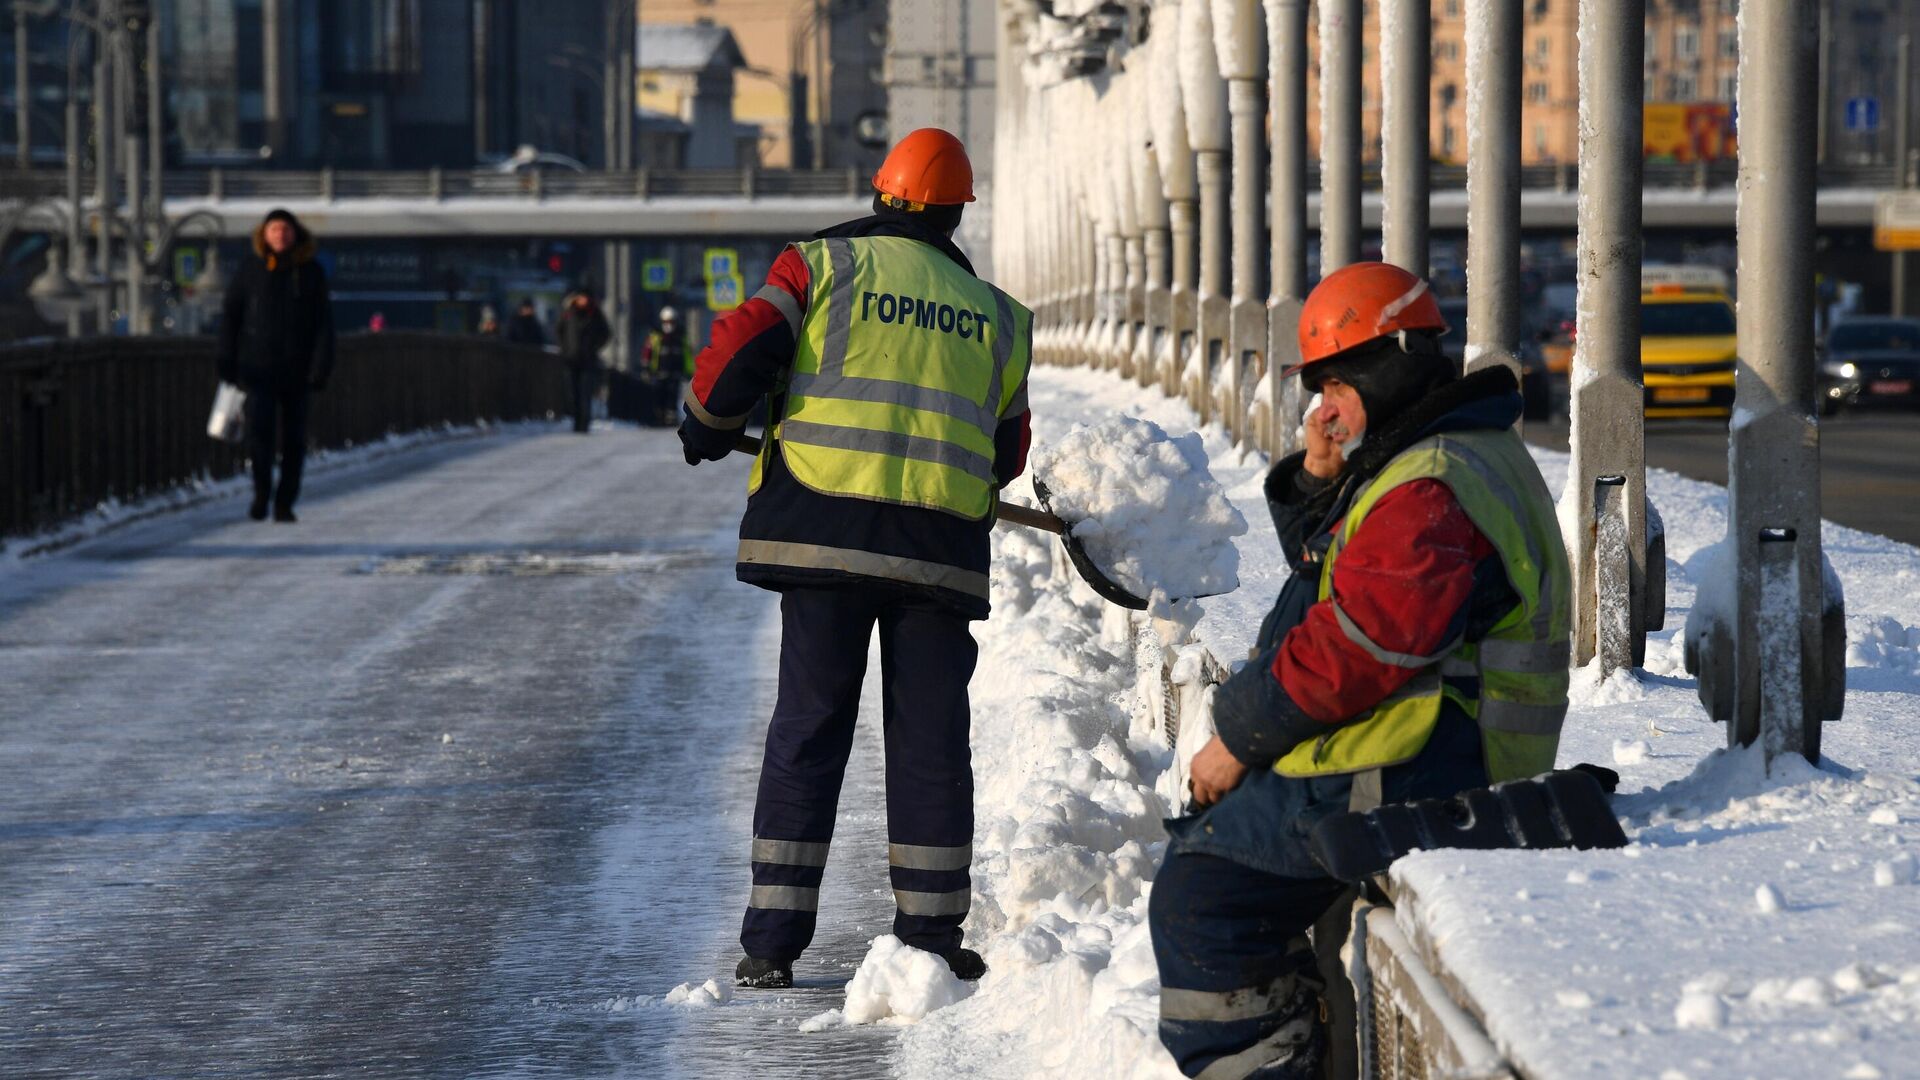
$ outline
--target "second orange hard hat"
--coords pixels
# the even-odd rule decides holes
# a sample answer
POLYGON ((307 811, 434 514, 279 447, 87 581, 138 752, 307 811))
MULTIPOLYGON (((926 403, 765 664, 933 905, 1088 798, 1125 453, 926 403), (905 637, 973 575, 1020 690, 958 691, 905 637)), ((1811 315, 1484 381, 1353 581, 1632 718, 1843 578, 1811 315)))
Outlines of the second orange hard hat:
POLYGON ((927 205, 953 205, 975 202, 972 167, 964 146, 956 136, 939 128, 922 128, 909 133, 894 146, 872 179, 873 187, 882 194, 923 207, 927 205))
POLYGON ((1346 265, 1323 278, 1305 300, 1297 327, 1301 362, 1284 373, 1289 376, 1312 364, 1328 360, 1360 346, 1410 330, 1443 333, 1449 328, 1425 280, 1399 267, 1379 262, 1363 262, 1346 265))

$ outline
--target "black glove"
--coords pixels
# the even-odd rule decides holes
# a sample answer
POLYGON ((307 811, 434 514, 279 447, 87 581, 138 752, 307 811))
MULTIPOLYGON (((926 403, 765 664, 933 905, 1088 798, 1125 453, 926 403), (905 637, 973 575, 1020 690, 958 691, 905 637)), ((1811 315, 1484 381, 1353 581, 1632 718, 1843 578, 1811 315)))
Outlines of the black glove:
POLYGON ((677 431, 683 445, 684 457, 688 464, 696 466, 703 461, 718 461, 727 457, 732 451, 737 432, 712 429, 687 416, 677 431))

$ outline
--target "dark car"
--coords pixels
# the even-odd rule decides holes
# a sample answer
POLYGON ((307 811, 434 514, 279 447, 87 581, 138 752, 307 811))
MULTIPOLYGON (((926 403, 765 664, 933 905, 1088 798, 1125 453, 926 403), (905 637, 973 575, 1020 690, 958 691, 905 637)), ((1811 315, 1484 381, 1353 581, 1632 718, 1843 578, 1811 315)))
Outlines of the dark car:
POLYGON ((1885 405, 1920 408, 1920 320, 1886 317, 1854 317, 1836 324, 1827 336, 1821 363, 1821 406, 1823 414, 1832 415, 1846 407, 1885 405))
MULTIPOLYGON (((1545 420, 1553 414, 1553 397, 1550 380, 1541 346, 1534 335, 1523 334, 1518 349, 1524 405, 1523 417, 1529 420, 1545 420)), ((1442 351, 1459 371, 1464 365, 1466 346, 1468 300, 1464 298, 1444 298, 1439 301, 1440 312, 1450 328, 1440 341, 1442 351)))

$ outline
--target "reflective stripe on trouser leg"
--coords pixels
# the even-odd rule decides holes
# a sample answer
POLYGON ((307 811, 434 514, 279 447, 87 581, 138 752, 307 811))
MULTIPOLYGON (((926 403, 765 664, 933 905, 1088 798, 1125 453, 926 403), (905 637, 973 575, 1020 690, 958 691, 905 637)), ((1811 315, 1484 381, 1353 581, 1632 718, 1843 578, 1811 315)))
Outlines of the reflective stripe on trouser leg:
POLYGON ((911 946, 943 954, 959 946, 971 897, 970 864, 973 823, 967 687, 978 654, 965 618, 924 601, 897 601, 882 609, 879 619, 884 690, 890 875, 896 901, 895 935, 911 946))
POLYGON ((1211 1078, 1266 1077, 1320 1078, 1326 1036, 1320 1016, 1320 978, 1303 932, 1342 888, 1336 881, 1283 878, 1216 856, 1176 851, 1160 866, 1149 901, 1149 922, 1162 985, 1160 1038, 1186 1076, 1211 1078))
POLYGON ((791 589, 782 594, 783 631, 778 696, 767 737, 754 815, 752 885, 740 940, 748 956, 790 963, 806 949, 815 931, 819 894, 842 781, 852 742, 871 632, 877 609, 876 597, 864 590, 791 589))

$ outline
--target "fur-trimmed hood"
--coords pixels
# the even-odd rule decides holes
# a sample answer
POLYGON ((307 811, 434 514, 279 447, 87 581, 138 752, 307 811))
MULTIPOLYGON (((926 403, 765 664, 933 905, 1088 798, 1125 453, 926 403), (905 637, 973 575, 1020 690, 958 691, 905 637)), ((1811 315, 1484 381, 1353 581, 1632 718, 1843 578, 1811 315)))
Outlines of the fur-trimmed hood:
POLYGON ((294 267, 313 261, 317 253, 317 240, 298 218, 286 211, 277 211, 255 227, 252 233, 252 249, 256 256, 266 263, 269 270, 279 269, 279 258, 267 246, 264 234, 267 224, 277 216, 282 216, 289 220, 294 230, 294 242, 287 255, 294 267))

